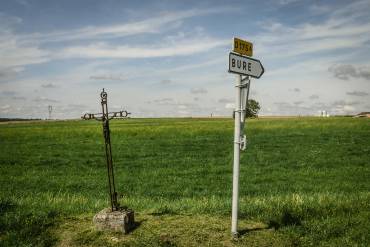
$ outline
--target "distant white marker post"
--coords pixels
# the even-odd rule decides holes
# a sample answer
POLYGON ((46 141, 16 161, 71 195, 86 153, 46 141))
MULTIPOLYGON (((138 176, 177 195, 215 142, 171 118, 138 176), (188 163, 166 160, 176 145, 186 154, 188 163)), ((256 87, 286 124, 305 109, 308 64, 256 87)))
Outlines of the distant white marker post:
POLYGON ((242 55, 252 56, 253 52, 253 43, 236 38, 233 39, 233 51, 240 54, 230 53, 229 56, 229 72, 232 73, 238 74, 236 78, 236 90, 235 113, 234 142, 233 180, 232 207, 232 217, 231 232, 234 237, 238 237, 238 232, 237 228, 238 224, 239 192, 239 181, 240 159, 240 150, 245 150, 246 146, 246 138, 244 134, 244 129, 246 110, 248 104, 248 100, 250 85, 250 81, 249 76, 256 78, 260 78, 264 72, 264 69, 260 61, 242 55), (242 74, 247 77, 242 78, 242 74))

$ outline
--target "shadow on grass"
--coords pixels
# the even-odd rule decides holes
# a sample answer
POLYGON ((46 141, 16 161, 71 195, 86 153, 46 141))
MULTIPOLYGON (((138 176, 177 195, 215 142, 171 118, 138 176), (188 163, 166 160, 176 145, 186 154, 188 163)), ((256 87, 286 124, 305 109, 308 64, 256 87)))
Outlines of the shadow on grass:
POLYGON ((150 215, 155 216, 173 215, 177 215, 177 213, 173 210, 168 207, 163 207, 165 208, 161 208, 157 210, 154 212, 150 213, 150 215))
POLYGON ((284 209, 281 214, 268 221, 268 223, 264 226, 260 226, 250 227, 243 229, 238 232, 238 235, 241 236, 250 233, 250 232, 259 231, 272 229, 277 230, 282 227, 287 226, 301 226, 302 222, 301 223, 302 217, 302 216, 288 209, 284 209))
POLYGON ((268 222, 268 226, 271 228, 278 229, 281 227, 286 226, 299 226, 302 224, 301 219, 302 221, 302 216, 287 209, 285 209, 282 213, 280 217, 276 219, 272 219, 268 222))
POLYGON ((127 234, 130 234, 140 227, 143 223, 147 221, 147 219, 141 219, 143 220, 137 221, 134 222, 134 226, 131 228, 127 234))
POLYGON ((274 229, 274 228, 268 225, 264 226, 250 227, 249 227, 241 230, 237 232, 239 237, 247 234, 253 232, 257 231, 261 231, 270 229, 274 229))
POLYGON ((16 206, 12 201, 8 200, 0 200, 0 215, 2 215, 6 213, 7 211, 11 211, 15 209, 16 206))

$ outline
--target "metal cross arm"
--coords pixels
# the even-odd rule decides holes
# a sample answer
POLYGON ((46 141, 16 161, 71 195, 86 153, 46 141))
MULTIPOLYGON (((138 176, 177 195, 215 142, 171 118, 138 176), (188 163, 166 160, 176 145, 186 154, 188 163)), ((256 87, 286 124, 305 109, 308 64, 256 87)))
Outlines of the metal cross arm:
MULTIPOLYGON (((131 113, 126 111, 127 110, 121 110, 123 111, 113 112, 109 112, 108 115, 108 119, 120 119, 131 118, 128 116, 132 114, 131 113)), ((81 118, 85 120, 95 119, 99 121, 103 119, 103 114, 101 113, 85 113, 81 118)))

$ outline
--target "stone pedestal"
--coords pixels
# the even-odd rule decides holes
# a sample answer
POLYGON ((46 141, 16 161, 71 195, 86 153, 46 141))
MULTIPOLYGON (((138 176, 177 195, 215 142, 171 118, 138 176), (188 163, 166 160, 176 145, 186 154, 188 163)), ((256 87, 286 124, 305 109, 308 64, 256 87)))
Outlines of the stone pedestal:
POLYGON ((93 221, 95 225, 98 230, 105 230, 117 232, 127 233, 132 230, 135 226, 134 217, 134 211, 133 211, 129 209, 123 209, 118 211, 114 211, 112 212, 110 208, 105 208, 94 216, 93 221))

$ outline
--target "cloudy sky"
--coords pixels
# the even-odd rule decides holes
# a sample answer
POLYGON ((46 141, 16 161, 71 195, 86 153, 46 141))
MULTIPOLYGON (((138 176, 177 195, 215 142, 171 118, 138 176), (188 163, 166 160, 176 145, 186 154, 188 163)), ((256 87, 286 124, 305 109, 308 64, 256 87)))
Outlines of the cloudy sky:
POLYGON ((252 79, 251 96, 262 105, 261 115, 316 115, 324 109, 330 114, 349 114, 370 110, 370 1, 310 1, 288 0, 246 1, 73 1, 0 0, 0 117, 21 117, 44 118, 48 116, 48 105, 53 105, 53 118, 79 118, 83 112, 100 112, 99 94, 103 87, 107 91, 110 110, 126 109, 138 117, 231 115, 235 94, 235 75, 228 73, 228 54, 231 49, 234 35, 254 43, 254 57, 261 60, 265 68, 265 74, 259 79, 252 79))

